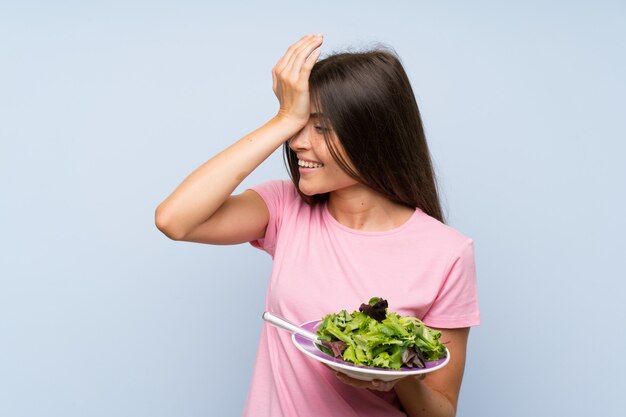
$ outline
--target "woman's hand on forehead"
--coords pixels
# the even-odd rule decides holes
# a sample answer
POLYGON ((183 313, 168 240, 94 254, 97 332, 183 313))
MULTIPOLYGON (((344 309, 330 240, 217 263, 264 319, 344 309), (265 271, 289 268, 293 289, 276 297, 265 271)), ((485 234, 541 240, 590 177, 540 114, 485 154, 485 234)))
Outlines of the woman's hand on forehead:
POLYGON ((312 69, 321 52, 320 47, 323 41, 323 36, 319 35, 306 35, 288 48, 285 54, 277 63, 272 70, 273 90, 279 101, 280 106, 277 117, 293 122, 303 128, 310 116, 310 105, 309 78, 312 69))

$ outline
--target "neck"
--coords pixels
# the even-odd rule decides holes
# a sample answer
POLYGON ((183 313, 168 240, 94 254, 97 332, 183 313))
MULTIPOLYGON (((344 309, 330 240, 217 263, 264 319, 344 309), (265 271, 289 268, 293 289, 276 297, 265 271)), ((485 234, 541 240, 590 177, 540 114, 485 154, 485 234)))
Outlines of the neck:
POLYGON ((414 214, 414 209, 392 201, 381 194, 362 184, 358 184, 344 189, 332 191, 329 196, 328 203, 328 209, 330 213, 338 222, 351 229, 367 231, 382 231, 395 228, 405 223, 414 214))

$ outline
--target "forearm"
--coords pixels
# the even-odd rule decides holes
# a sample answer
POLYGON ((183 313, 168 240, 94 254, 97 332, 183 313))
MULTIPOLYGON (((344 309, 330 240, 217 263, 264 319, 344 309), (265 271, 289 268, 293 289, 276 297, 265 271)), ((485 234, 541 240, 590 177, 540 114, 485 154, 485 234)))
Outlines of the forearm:
POLYGON ((409 417, 453 417, 457 414, 455 408, 449 399, 439 392, 429 387, 424 381, 411 377, 407 377, 395 384, 394 388, 403 407, 409 417))
POLYGON ((203 164, 190 174, 177 188, 174 192, 157 207, 156 214, 156 221, 159 228, 167 234, 173 236, 183 236, 195 227, 207 220, 226 200, 241 182, 290 137, 297 133, 302 128, 288 120, 275 117, 265 124, 242 138, 203 164))

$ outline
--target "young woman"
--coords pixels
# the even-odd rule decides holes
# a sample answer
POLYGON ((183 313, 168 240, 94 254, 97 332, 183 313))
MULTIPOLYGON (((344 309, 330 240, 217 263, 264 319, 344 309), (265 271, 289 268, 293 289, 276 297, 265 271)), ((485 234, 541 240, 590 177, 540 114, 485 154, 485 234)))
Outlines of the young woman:
POLYGON ((281 105, 276 116, 196 169, 156 210, 156 226, 171 239, 212 244, 237 244, 247 242, 271 254, 274 262, 266 299, 266 309, 300 324, 346 308, 350 313, 375 295, 389 300, 389 311, 417 317, 438 330, 451 355, 449 365, 422 378, 408 377, 388 383, 354 380, 306 357, 293 346, 288 333, 264 324, 244 415, 257 417, 298 416, 455 416, 464 367, 469 327, 480 324, 472 240, 444 223, 435 178, 417 104, 408 78, 396 54, 383 49, 357 53, 339 53, 319 60, 322 34, 305 36, 289 47, 273 69, 273 89, 281 105), (292 180, 269 181, 231 196, 237 186, 282 144, 292 180))

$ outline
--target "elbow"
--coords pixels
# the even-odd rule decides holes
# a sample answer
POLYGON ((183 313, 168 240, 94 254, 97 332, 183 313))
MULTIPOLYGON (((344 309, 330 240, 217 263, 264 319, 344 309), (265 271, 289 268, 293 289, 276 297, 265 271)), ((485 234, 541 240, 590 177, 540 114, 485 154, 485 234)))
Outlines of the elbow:
POLYGON ((186 234, 178 227, 176 227, 176 223, 173 219, 171 213, 159 206, 155 211, 155 224, 158 230, 160 231, 172 240, 179 241, 184 240, 186 234))

